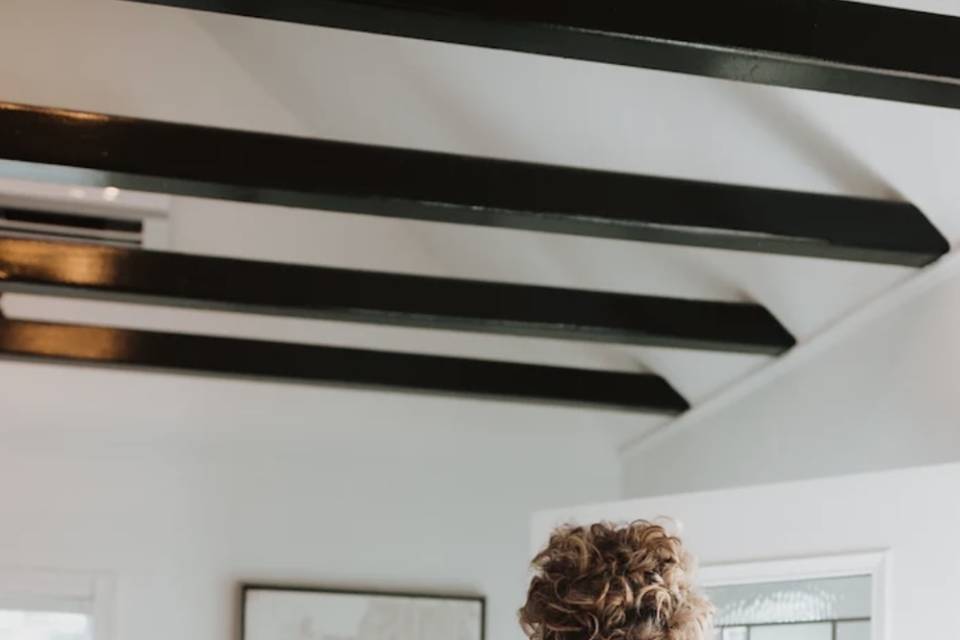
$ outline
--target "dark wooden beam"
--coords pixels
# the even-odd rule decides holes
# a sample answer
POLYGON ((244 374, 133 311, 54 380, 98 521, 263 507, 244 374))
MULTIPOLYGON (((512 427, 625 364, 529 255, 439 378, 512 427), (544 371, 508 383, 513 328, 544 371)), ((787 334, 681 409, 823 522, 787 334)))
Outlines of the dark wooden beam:
POLYGON ((120 329, 9 320, 0 320, 0 358, 32 361, 79 364, 313 384, 334 385, 402 391, 618 409, 663 414, 676 414, 689 408, 687 402, 661 378, 655 375, 600 371, 411 354, 120 329))
POLYGON ((159 122, 83 112, 0 103, 0 159, 87 168, 108 173, 110 185, 154 192, 448 222, 643 241, 918 266, 929 263, 949 250, 945 240, 916 207, 908 203, 834 196, 608 172, 159 122))
POLYGON ((772 354, 780 353, 795 344, 793 338, 767 310, 755 304, 702 301, 364 271, 186 255, 102 246, 38 241, 0 237, 0 291, 93 298, 114 301, 408 326, 578 340, 772 354))
POLYGON ((148 3, 422 39, 480 46, 693 74, 725 79, 956 108, 960 107, 960 19, 949 16, 838 0, 730 0, 724 3, 701 0, 662 0, 651 2, 627 2, 620 0, 230 0, 138 0, 148 3))

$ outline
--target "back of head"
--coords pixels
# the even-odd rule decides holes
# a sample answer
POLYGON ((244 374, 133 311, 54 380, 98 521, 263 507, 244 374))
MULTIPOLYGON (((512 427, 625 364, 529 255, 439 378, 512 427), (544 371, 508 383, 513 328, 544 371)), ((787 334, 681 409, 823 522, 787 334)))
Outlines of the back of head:
POLYGON ((706 640, 713 608, 697 591, 692 582, 692 561, 678 538, 670 535, 661 525, 638 521, 624 526, 602 523, 587 527, 569 526, 555 530, 546 548, 533 559, 535 574, 530 585, 526 604, 520 611, 520 622, 530 640, 706 640))

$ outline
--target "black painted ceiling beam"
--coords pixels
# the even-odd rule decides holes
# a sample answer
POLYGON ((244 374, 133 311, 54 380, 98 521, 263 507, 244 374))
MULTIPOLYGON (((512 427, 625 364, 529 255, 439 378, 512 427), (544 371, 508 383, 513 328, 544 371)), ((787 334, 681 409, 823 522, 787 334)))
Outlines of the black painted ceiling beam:
POLYGON ((82 112, 0 103, 0 159, 87 168, 108 173, 109 185, 145 191, 437 221, 674 244, 919 266, 932 262, 949 249, 946 241, 915 206, 904 203, 644 176, 169 123, 82 112))
POLYGON ((670 0, 627 2, 620 0, 141 0, 148 3, 430 40, 510 50, 685 73, 725 79, 956 108, 960 108, 960 18, 861 3, 832 0, 670 0))
POLYGON ((8 359, 142 369, 147 370, 389 390, 618 409, 671 415, 687 410, 688 404, 668 383, 656 375, 599 371, 457 358, 179 334, 0 319, 0 358, 8 359))
POLYGON ((794 339, 766 309, 754 304, 691 300, 420 276, 189 255, 60 242, 50 242, 0 237, 0 291, 90 298, 114 301, 431 328, 578 340, 770 354, 779 354, 794 345, 794 339))

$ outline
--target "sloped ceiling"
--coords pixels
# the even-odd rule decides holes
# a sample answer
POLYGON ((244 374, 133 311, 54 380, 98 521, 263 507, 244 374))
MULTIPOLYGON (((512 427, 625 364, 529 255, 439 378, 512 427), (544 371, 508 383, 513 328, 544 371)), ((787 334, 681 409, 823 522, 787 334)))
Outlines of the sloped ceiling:
MULTIPOLYGON (((3 100, 203 124, 722 182, 907 200, 916 203, 953 244, 959 237, 960 111, 748 85, 598 64, 207 14, 106 0, 4 0, 0 28, 0 84, 3 100)), ((718 300, 754 300, 768 307, 804 344, 863 304, 902 285, 917 272, 909 268, 550 235, 174 198, 172 248, 177 251, 718 300)), ((771 363, 768 357, 587 344, 221 314, 205 314, 6 296, 6 314, 325 343, 349 344, 661 373, 696 405, 771 363)), ((618 443, 629 441, 662 424, 665 419, 594 411, 502 407, 496 420, 525 428, 544 420, 586 426, 618 443)), ((476 411, 479 403, 425 398, 400 401, 372 392, 337 392, 315 394, 317 410, 336 393, 340 404, 379 402, 391 414, 441 402, 452 411, 476 411)), ((959 12, 960 8, 931 2, 910 7, 959 12)), ((22 365, 2 364, 3 378, 15 378, 22 365)), ((177 390, 201 398, 208 381, 194 381, 193 391, 177 390)))

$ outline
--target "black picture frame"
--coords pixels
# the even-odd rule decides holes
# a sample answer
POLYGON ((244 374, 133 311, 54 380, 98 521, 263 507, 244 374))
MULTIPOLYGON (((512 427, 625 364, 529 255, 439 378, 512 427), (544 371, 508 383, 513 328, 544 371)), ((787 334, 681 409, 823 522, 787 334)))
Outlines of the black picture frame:
POLYGON ((473 602, 479 604, 479 640, 486 640, 486 623, 487 608, 486 597, 481 595, 460 593, 385 590, 371 588, 354 588, 308 585, 250 582, 240 584, 239 631, 239 640, 252 640, 247 637, 247 608, 251 592, 258 591, 358 596, 363 597, 376 597, 452 601, 473 602))

